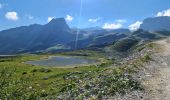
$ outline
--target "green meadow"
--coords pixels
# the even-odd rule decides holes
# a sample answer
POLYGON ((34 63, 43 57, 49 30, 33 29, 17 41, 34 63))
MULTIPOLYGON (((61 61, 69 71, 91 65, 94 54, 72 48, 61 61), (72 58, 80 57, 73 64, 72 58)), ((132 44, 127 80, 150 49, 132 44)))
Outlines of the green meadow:
POLYGON ((117 64, 118 59, 108 58, 107 54, 103 52, 86 50, 80 50, 78 51, 69 52, 54 54, 27 54, 19 55, 11 57, 1 57, 0 60, 0 97, 2 100, 5 99, 14 100, 12 99, 19 100, 23 99, 26 100, 35 100, 40 99, 44 100, 49 99, 63 99, 74 98, 80 100, 86 98, 88 99, 93 98, 101 98, 105 96, 112 96, 117 93, 126 94, 127 91, 142 90, 142 87, 138 81, 138 80, 131 77, 138 72, 137 71, 142 67, 142 64, 150 60, 150 55, 146 53, 144 56, 139 57, 124 64, 117 64), (36 60, 47 59, 51 56, 59 56, 57 55, 68 56, 77 56, 89 58, 98 60, 99 62, 95 64, 89 65, 74 66, 66 67, 63 66, 59 67, 37 66, 26 64, 23 62, 36 60), (132 65, 130 67, 127 65, 132 65))

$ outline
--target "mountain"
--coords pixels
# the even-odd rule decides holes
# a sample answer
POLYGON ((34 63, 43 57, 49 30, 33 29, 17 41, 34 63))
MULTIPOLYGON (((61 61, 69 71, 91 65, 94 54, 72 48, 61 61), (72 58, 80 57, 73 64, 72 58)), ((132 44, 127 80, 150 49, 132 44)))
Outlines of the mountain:
POLYGON ((143 21, 143 24, 141 24, 140 28, 147 31, 155 31, 153 32, 158 31, 170 31, 170 17, 166 16, 160 16, 162 17, 158 17, 148 18, 143 21))
MULTIPOLYGON (((91 46, 98 46, 106 44, 107 45, 112 43, 120 39, 127 37, 131 33, 130 30, 126 29, 119 29, 109 30, 103 29, 99 27, 90 27, 92 28, 80 29, 79 39, 77 43, 78 43, 78 49, 85 48, 91 46)), ((68 44, 71 48, 74 48, 75 42, 76 41, 73 41, 68 44)), ((74 33, 76 33, 76 30, 74 30, 74 33)))
POLYGON ((126 34, 126 35, 131 33, 132 32, 128 29, 124 29, 122 28, 120 29, 108 30, 109 33, 116 34, 114 33, 119 34, 126 34))
POLYGON ((94 27, 90 27, 82 29, 80 30, 84 31, 82 30, 87 31, 91 31, 102 30, 102 28, 98 26, 94 27))
POLYGON ((115 34, 109 34, 101 36, 94 38, 92 45, 96 45, 107 44, 111 44, 116 41, 126 37, 128 36, 125 34, 121 34, 117 33, 115 34))
MULTIPOLYGON (((66 51, 70 49, 70 50, 75 48, 75 40, 77 33, 77 29, 70 29, 70 28, 67 24, 64 18, 56 18, 58 19, 53 19, 48 23, 44 25, 35 24, 28 26, 23 26, 6 30, 2 31, 0 31, 0 54, 7 54, 26 53, 47 52, 66 51)), ((79 49, 97 45, 109 44, 120 39, 127 37, 130 32, 128 29, 106 30, 99 27, 89 27, 91 28, 79 29, 78 48, 79 49)))
POLYGON ((64 45, 75 39, 75 34, 72 34, 71 31, 64 18, 59 18, 51 20, 48 24, 43 25, 35 24, 28 26, 24 26, 11 29, 2 31, 0 33, 0 54, 12 54, 22 52, 34 52, 42 50, 55 46, 59 44, 64 45))

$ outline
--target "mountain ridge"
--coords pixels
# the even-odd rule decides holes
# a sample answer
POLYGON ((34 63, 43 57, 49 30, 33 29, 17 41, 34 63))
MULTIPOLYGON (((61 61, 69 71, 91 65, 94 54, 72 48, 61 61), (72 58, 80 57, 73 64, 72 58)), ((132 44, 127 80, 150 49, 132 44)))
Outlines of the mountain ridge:
POLYGON ((48 23, 44 25, 35 24, 27 26, 23 26, 6 30, 0 32, 0 47, 4 47, 1 49, 0 48, 0 53, 3 54, 17 53, 19 51, 25 51, 30 50, 34 52, 39 50, 48 48, 48 47, 57 45, 58 44, 64 44, 71 41, 76 36, 73 34, 71 34, 71 31, 69 27, 66 23, 65 19, 61 18, 56 18, 58 19, 54 19, 48 23))
POLYGON ((140 25, 140 29, 142 29, 148 31, 155 31, 153 32, 158 31, 170 31, 170 17, 168 16, 161 16, 157 17, 152 17, 144 19, 143 23, 140 25))
MULTIPOLYGON (((71 29, 68 25, 64 18, 55 18, 57 19, 53 19, 48 23, 43 25, 37 24, 33 24, 28 26, 24 26, 13 28, 6 30, 0 31, 0 45, 1 49, 0 50, 0 54, 6 54, 27 53, 31 53, 44 52, 45 51, 52 52, 48 50, 52 50, 57 51, 73 50, 75 46, 77 31, 76 29, 71 29)), ((102 45, 102 46, 111 44, 119 41, 126 38, 137 38, 138 40, 145 41, 157 39, 168 36, 170 35, 170 32, 168 31, 158 29, 153 26, 149 27, 147 27, 147 25, 154 24, 158 24, 157 26, 160 26, 159 21, 159 19, 164 20, 168 19, 170 22, 170 17, 156 17, 152 18, 149 18, 145 19, 143 23, 137 31, 132 32, 128 29, 120 28, 121 29, 109 30, 103 29, 99 27, 92 27, 84 29, 79 29, 79 39, 77 40, 78 44, 77 49, 89 48, 90 47, 98 46, 102 45), (146 24, 149 22, 146 20, 151 20, 151 22, 153 23, 146 24), (152 21, 153 20, 157 20, 158 18, 158 21, 152 21), (156 31, 154 32, 151 31, 156 31)), ((166 26, 170 27, 170 26, 169 22, 166 26)), ((168 23, 165 21, 161 22, 164 23, 168 23)))

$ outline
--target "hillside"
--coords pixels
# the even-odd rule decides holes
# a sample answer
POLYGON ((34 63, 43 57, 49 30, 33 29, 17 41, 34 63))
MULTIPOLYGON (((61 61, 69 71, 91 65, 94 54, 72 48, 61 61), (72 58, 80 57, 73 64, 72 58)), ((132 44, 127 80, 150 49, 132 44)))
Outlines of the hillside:
MULTIPOLYGON (((151 49, 149 43, 145 43, 141 44, 136 42, 136 40, 132 39, 123 39, 114 44, 111 44, 107 46, 101 47, 103 49, 95 50, 97 49, 92 50, 88 49, 74 51, 70 52, 66 52, 54 54, 54 53, 50 54, 28 55, 20 55, 12 57, 9 56, 5 57, 0 57, 0 67, 6 67, 1 69, 0 68, 0 72, 3 77, 0 76, 0 81, 7 83, 1 85, 0 98, 6 98, 7 95, 11 99, 19 99, 23 98, 28 99, 56 99, 54 98, 63 99, 67 99, 71 98, 80 99, 93 99, 91 98, 100 99, 104 98, 111 99, 111 98, 118 99, 122 94, 121 98, 127 97, 131 98, 132 96, 135 100, 139 98, 136 96, 140 94, 135 94, 135 91, 139 91, 143 93, 141 90, 143 89, 140 83, 139 79, 134 77, 139 74, 138 71, 143 68, 143 64, 147 63, 151 59, 148 59, 150 53, 146 51, 151 49), (84 57, 88 58, 95 59, 100 62, 93 64, 89 65, 65 66, 58 67, 56 66, 48 67, 50 66, 40 66, 27 64, 22 62, 46 59, 52 56, 62 56, 73 56, 84 57), (122 49, 126 56, 122 55, 122 49), (129 50, 133 50, 134 51, 130 53, 129 50), (126 45, 125 49, 123 45, 126 45), (118 51, 117 53, 112 51, 118 51), (140 51, 138 50, 140 47, 140 51), (10 74, 10 76, 7 75, 10 74)), ((140 96, 143 97, 143 95, 140 96)))

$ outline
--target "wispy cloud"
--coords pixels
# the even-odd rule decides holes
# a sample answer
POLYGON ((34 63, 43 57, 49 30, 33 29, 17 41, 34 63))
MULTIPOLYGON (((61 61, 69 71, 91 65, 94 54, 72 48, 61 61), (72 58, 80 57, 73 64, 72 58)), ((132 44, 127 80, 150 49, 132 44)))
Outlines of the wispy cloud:
POLYGON ((91 19, 93 18, 89 19, 88 18, 88 22, 93 23, 95 23, 102 19, 103 18, 99 17, 97 18, 91 19))
POLYGON ((168 9, 157 13, 156 17, 157 16, 170 16, 170 9, 168 9))
POLYGON ((129 24, 129 29, 133 31, 134 31, 140 28, 140 25, 144 22, 140 21, 136 21, 136 22, 130 25, 129 24))
POLYGON ((17 12, 13 11, 11 12, 7 12, 5 15, 6 19, 13 21, 17 21, 19 18, 17 12))
POLYGON ((117 23, 126 23, 128 21, 125 19, 119 19, 115 20, 117 23))
POLYGON ((66 18, 65 18, 67 22, 72 22, 74 18, 74 17, 70 15, 66 15, 66 18))
POLYGON ((105 23, 102 28, 107 29, 118 29, 123 27, 123 25, 119 23, 105 23))
POLYGON ((54 17, 53 15, 53 17, 49 17, 47 18, 47 22, 49 22, 56 17, 54 17))

